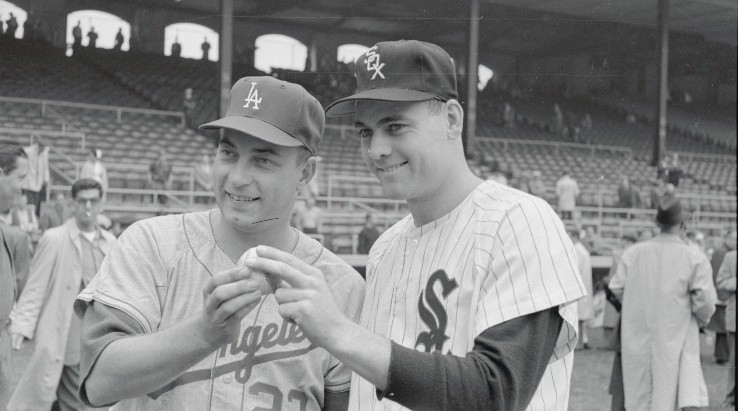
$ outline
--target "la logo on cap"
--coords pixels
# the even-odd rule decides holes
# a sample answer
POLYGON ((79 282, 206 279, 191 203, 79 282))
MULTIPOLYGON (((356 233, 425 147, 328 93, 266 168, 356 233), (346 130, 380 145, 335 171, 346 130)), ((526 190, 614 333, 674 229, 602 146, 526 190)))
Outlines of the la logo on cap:
POLYGON ((374 80, 378 75, 381 79, 385 79, 385 77, 381 71, 381 70, 385 65, 385 63, 380 63, 380 54, 376 52, 378 46, 372 46, 366 53, 367 58, 364 59, 364 62, 367 66, 367 71, 374 71, 374 73, 370 80, 374 80))
POLYGON ((250 104, 254 102, 254 109, 258 110, 260 104, 262 100, 258 95, 258 89, 256 89, 257 82, 252 82, 250 90, 248 95, 245 100, 246 104, 242 107, 246 108, 250 108, 250 104))

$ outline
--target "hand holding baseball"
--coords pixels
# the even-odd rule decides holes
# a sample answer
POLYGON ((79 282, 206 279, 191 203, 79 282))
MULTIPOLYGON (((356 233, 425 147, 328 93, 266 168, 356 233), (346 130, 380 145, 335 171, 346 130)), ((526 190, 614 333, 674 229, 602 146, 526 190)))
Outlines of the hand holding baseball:
POLYGON ((275 296, 279 306, 278 311, 281 316, 297 324, 311 342, 324 348, 332 341, 331 332, 338 329, 341 322, 348 321, 336 303, 332 293, 326 282, 322 272, 318 269, 309 265, 291 254, 266 246, 260 246, 256 248, 258 257, 246 260, 245 265, 250 269, 267 273, 277 279, 281 280, 281 286, 275 290, 275 296))
POLYGON ((262 294, 260 286, 261 282, 251 278, 251 270, 243 267, 234 268, 216 274, 211 278, 203 291, 204 307, 201 317, 201 324, 206 338, 217 345, 221 342, 237 337, 240 331, 240 322, 260 301, 262 294))

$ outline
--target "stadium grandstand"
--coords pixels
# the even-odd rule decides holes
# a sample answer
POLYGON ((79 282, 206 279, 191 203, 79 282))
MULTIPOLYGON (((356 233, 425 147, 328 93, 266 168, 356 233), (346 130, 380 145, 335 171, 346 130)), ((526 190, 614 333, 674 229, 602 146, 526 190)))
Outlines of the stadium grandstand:
MULTIPOLYGON (((189 0, 0 0, 0 139, 48 152, 48 177, 39 193, 39 211, 50 208, 57 193, 68 193, 93 149, 101 151, 109 185, 103 205, 104 215, 122 229, 143 218, 213 208, 213 192, 199 180, 202 162, 211 160, 219 133, 199 130, 198 125, 214 120, 227 109, 227 93, 233 83, 246 75, 269 75, 302 85, 325 105, 355 91, 355 60, 378 40, 417 39, 441 45, 454 58, 461 102, 465 111, 465 152, 470 169, 483 179, 493 179, 543 198, 558 211, 557 182, 567 172, 581 189, 572 218, 563 221, 567 228, 583 233, 593 230, 599 241, 592 257, 594 286, 608 273, 623 235, 645 238, 655 233, 655 199, 667 192, 677 196, 688 213, 687 230, 704 236, 703 248, 708 253, 722 245, 725 234, 736 229, 736 78, 738 6, 735 0, 556 0, 483 0, 404 2, 385 0, 221 1, 189 0), (166 190, 151 183, 151 166, 164 151, 170 155, 173 183, 166 190), (75 40, 75 26, 82 35, 75 40)), ((368 256, 358 252, 358 237, 370 213, 381 233, 410 212, 405 202, 385 198, 381 185, 363 163, 359 140, 350 119, 328 118, 319 152, 317 176, 299 200, 312 196, 322 211, 322 230, 313 236, 363 274, 368 256)), ((606 381, 589 377, 611 366, 595 354, 581 355, 593 364, 585 374, 576 362, 570 410, 607 409, 606 381)), ((708 384, 711 406, 722 394, 724 369, 704 369, 708 384)), ((31 237, 37 242, 42 232, 35 230, 31 237)))
MULTIPOLYGON (((382 39, 415 38, 439 43, 453 54, 466 111, 474 110, 473 135, 466 135, 470 167, 483 179, 498 171, 502 163, 509 184, 517 188, 533 171, 541 174, 545 191, 540 195, 556 205, 555 184, 565 170, 580 184, 577 219, 567 224, 596 226, 605 242, 613 243, 624 231, 649 229, 653 214, 648 194, 655 189, 658 170, 653 148, 658 126, 659 77, 656 5, 632 2, 604 6, 577 0, 560 2, 516 1, 479 2, 478 24, 470 25, 469 9, 450 2, 433 1, 419 10, 395 2, 381 1, 372 3, 307 1, 296 6, 288 2, 222 2, 233 7, 231 19, 221 18, 220 5, 199 0, 155 1, 142 5, 124 1, 66 1, 50 6, 19 0, 12 3, 0 0, 0 17, 4 22, 12 9, 21 17, 22 32, 0 38, 0 138, 50 147, 48 197, 67 188, 76 177, 90 147, 102 150, 111 182, 105 212, 124 226, 143 217, 206 207, 211 194, 197 185, 194 164, 211 151, 214 136, 198 132, 196 126, 217 117, 224 85, 244 76, 266 74, 302 84, 325 104, 353 90, 353 63, 338 61, 337 50, 343 44, 364 43, 364 48, 382 39), (218 35, 226 25, 233 38, 220 40, 218 62, 195 55, 172 56, 171 43, 179 41, 199 53, 200 41, 178 31, 173 41, 164 30, 186 21, 218 35), (166 207, 158 203, 158 192, 147 185, 148 167, 162 148, 173 154, 174 180, 166 207), (108 16, 98 24, 113 33, 111 16, 126 24, 125 47, 102 46, 90 48, 85 38, 93 10, 108 16), (294 43, 292 58, 268 68, 256 60, 267 52, 262 39, 277 32, 294 43), (642 200, 635 208, 620 206, 617 183, 627 175, 642 200), (492 73, 483 89, 469 88, 472 59, 492 73), (71 35, 76 15, 84 9, 84 41, 75 48, 71 35), (191 87, 197 106, 184 115, 183 92, 191 87), (476 27, 476 44, 470 46, 470 26, 476 27)), ((664 142, 659 157, 678 154, 683 175, 677 192, 691 212, 690 228, 718 236, 735 225, 736 63, 734 5, 708 0, 677 0, 669 17, 668 103, 664 142)), ((317 198, 326 215, 322 240, 340 254, 354 254, 356 237, 366 212, 377 214, 381 226, 387 227, 407 213, 403 204, 384 199, 379 184, 364 167, 350 123, 329 119, 321 149, 317 198)))

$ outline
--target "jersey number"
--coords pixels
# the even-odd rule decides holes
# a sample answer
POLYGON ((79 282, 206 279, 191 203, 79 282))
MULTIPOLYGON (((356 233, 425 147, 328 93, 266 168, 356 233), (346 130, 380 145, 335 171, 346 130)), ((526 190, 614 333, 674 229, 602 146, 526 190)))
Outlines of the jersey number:
MULTIPOLYGON (((284 396, 279 388, 262 382, 258 382, 250 386, 248 390, 250 395, 260 397, 264 394, 272 397, 272 403, 271 408, 259 407, 254 408, 253 411, 269 411, 282 410, 282 405, 284 396)), ((304 392, 293 389, 288 392, 287 399, 289 403, 297 402, 300 411, 305 411, 307 408, 308 397, 304 392)))

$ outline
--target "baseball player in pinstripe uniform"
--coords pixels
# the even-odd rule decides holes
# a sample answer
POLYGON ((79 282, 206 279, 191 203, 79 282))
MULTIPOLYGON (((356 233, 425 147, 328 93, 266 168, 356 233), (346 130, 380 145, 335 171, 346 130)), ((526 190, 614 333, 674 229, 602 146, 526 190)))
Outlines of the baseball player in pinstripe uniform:
POLYGON ((466 164, 461 137, 464 113, 458 101, 453 61, 439 46, 417 41, 379 42, 356 61, 357 93, 330 105, 328 115, 353 115, 365 163, 379 179, 387 197, 406 200, 411 214, 383 233, 370 251, 367 267, 367 288, 359 326, 340 314, 320 273, 281 251, 259 246, 256 257, 246 265, 274 274, 290 285, 276 290, 280 314, 297 323, 312 342, 326 349, 354 371, 349 408, 353 410, 404 409, 566 410, 577 334, 577 300, 586 293, 577 270, 574 248, 559 218, 544 200, 475 176, 466 164))
POLYGON ((365 285, 358 273, 316 241, 290 227, 289 220, 297 194, 315 173, 315 155, 324 126, 324 113, 318 101, 299 86, 267 76, 242 78, 232 87, 227 115, 202 127, 224 129, 213 164, 213 186, 218 207, 211 210, 150 218, 129 226, 107 256, 94 279, 77 298, 75 310, 83 316, 81 373, 81 397, 87 405, 114 405, 114 410, 296 410, 345 409, 349 398, 351 371, 324 349, 312 344, 296 325, 280 316, 271 283, 240 265, 242 255, 249 255, 255 245, 266 244, 281 250, 324 274, 343 317, 358 319, 365 285))

